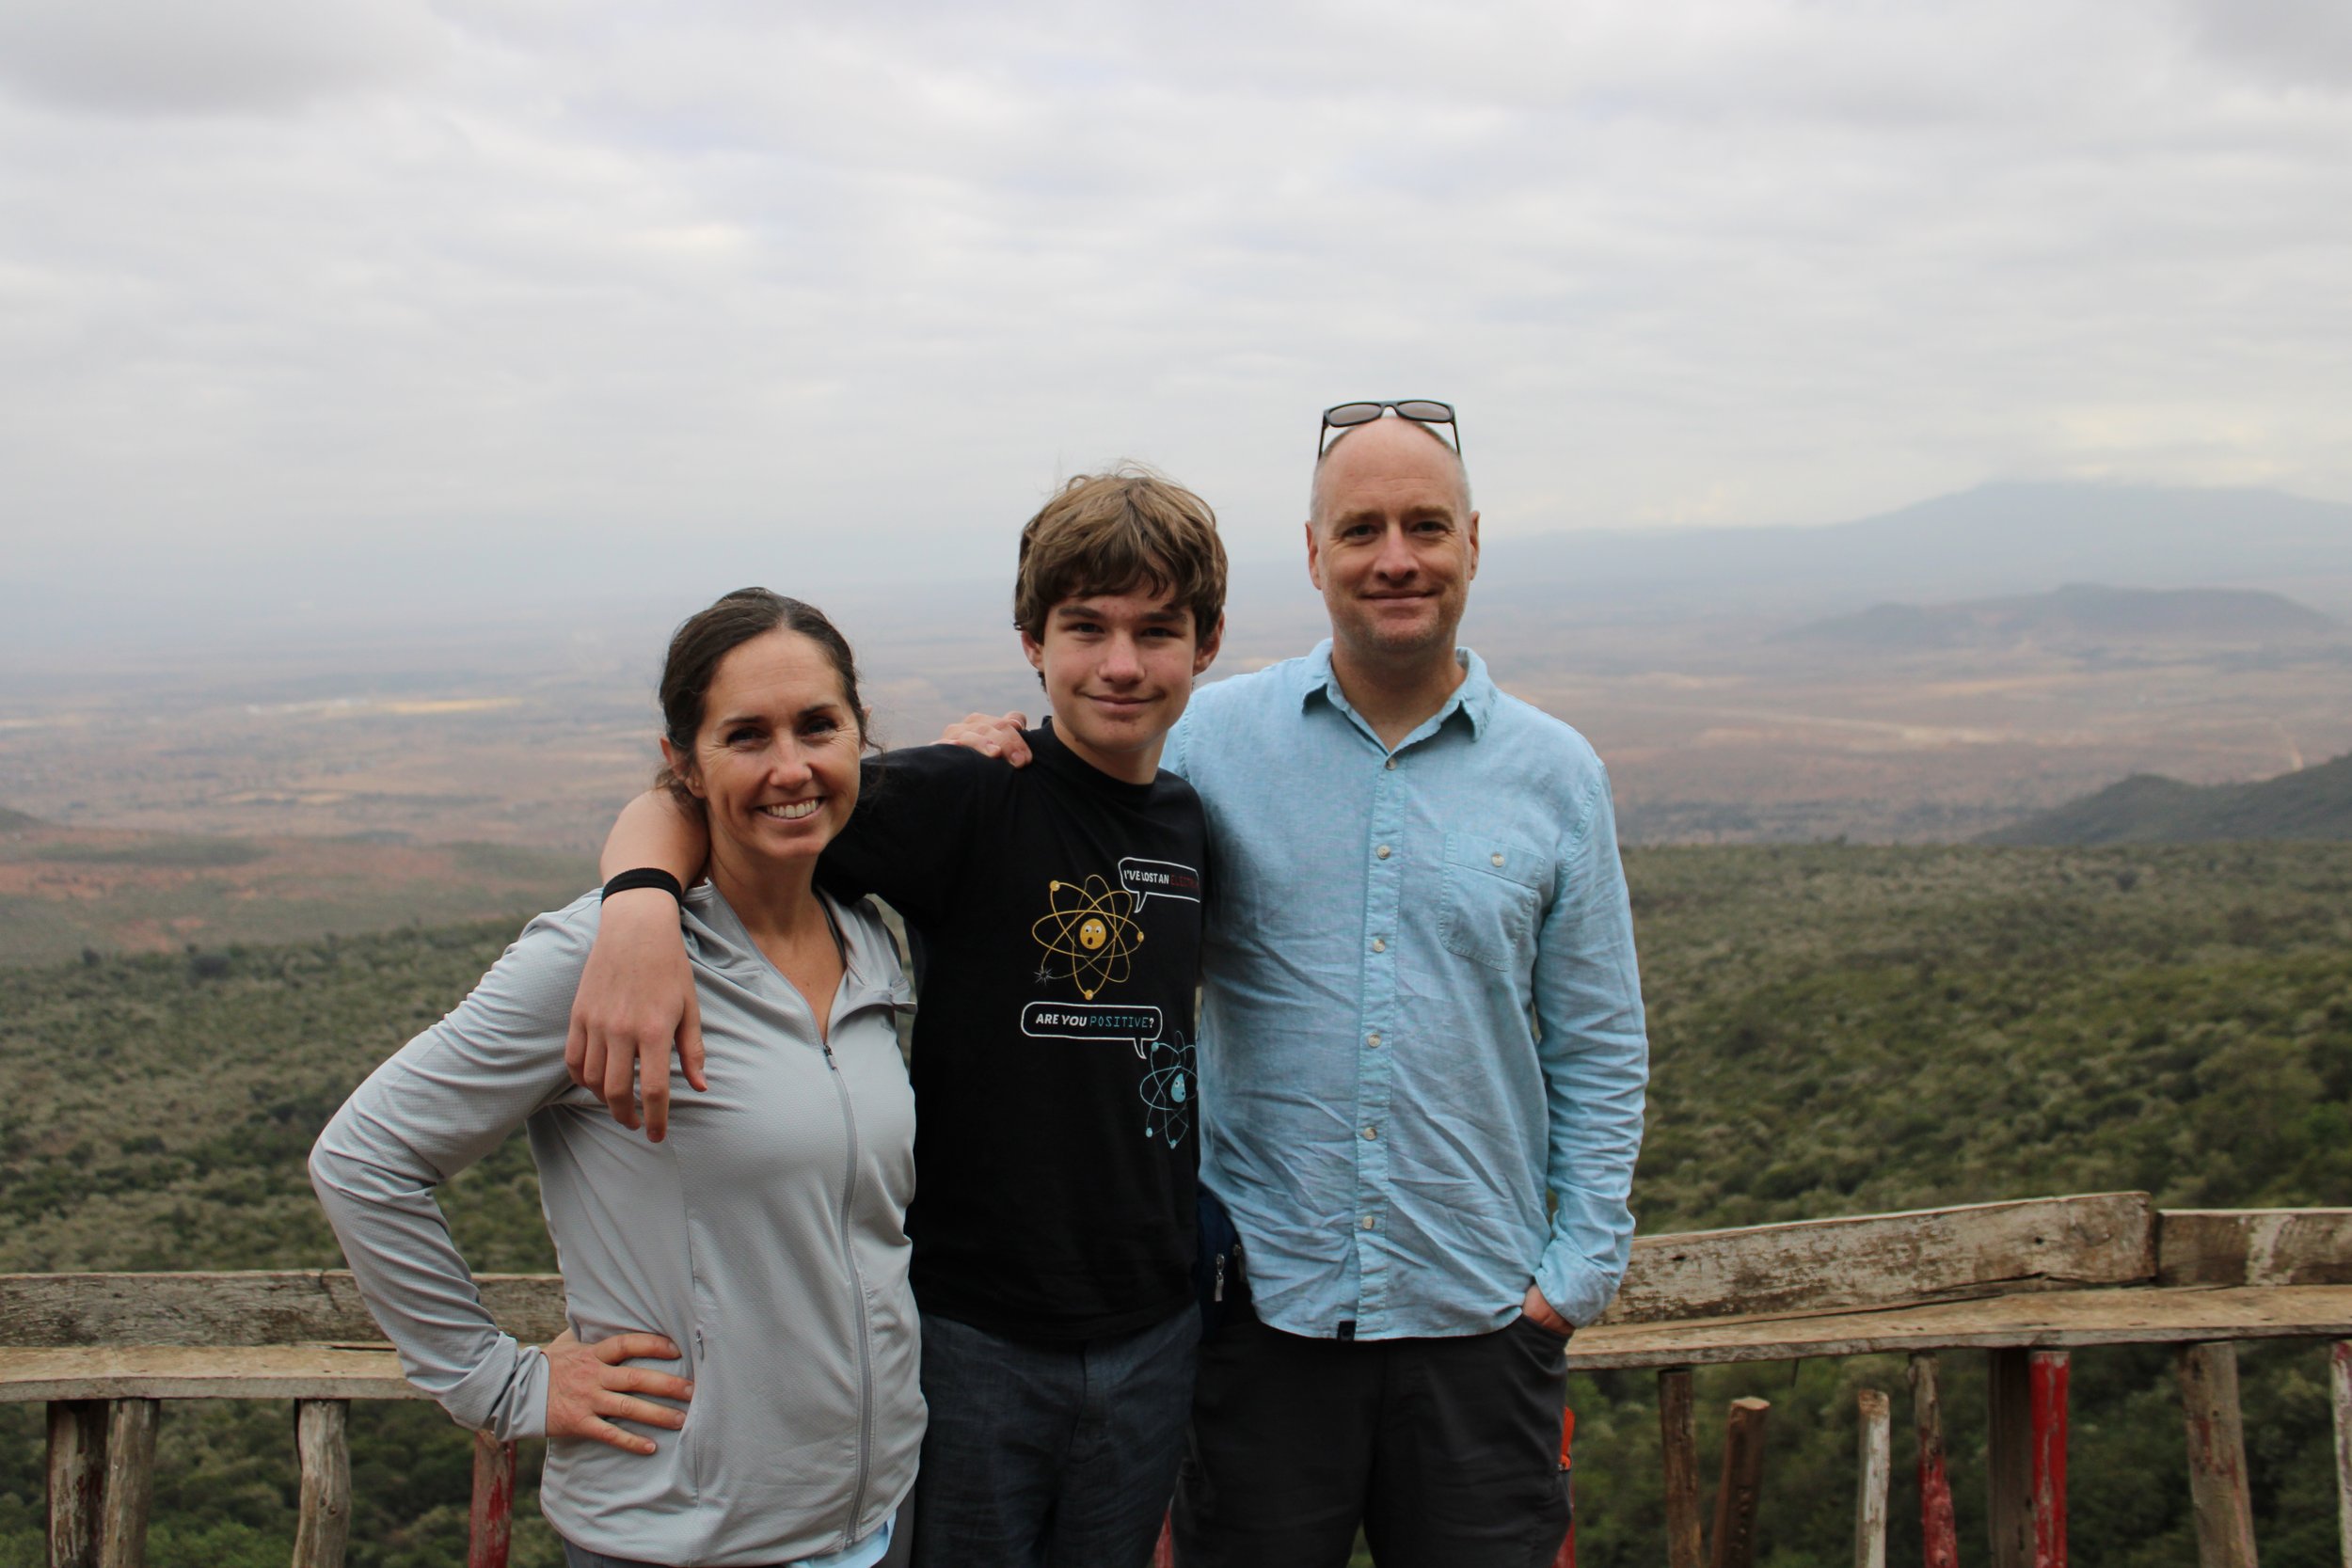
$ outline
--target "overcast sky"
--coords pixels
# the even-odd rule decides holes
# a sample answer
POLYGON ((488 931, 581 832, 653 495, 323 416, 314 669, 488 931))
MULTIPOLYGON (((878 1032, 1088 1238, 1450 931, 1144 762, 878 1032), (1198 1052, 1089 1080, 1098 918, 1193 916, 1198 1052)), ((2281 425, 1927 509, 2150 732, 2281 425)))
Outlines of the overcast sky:
POLYGON ((1840 520, 2003 477, 2262 484, 2352 501, 2352 9, 2335 0, 1862 0, 1479 4, 794 5, 773 1, 0 0, 0 586, 23 603, 133 570, 169 575, 270 551, 292 571, 373 573, 388 562, 605 559, 626 537, 776 565, 935 529, 998 548, 1055 478, 1123 455, 1154 461, 1209 495, 1243 547, 1292 537, 1321 405, 1355 396, 1435 396, 1458 403, 1488 531, 1840 520))

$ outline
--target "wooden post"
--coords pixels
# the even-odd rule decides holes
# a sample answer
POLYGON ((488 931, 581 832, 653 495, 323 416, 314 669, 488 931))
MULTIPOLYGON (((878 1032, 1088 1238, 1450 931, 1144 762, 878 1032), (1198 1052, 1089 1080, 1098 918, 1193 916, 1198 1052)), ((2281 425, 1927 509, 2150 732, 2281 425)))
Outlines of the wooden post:
POLYGON ((1731 1402, 1713 1531, 1712 1568, 1749 1568, 1755 1555, 1754 1532, 1760 1489, 1768 1401, 1744 1397, 1731 1402))
POLYGON ((1702 1568, 1704 1558, 1694 1406, 1691 1369, 1668 1368, 1658 1375, 1668 1568, 1702 1568))
POLYGON ((2068 1394, 2072 1365, 2068 1353, 2037 1351, 2029 1354, 2028 1370, 2032 1437, 2033 1568, 2066 1568, 2066 1463, 2069 1428, 2068 1394))
POLYGON ((516 1461, 516 1445, 500 1442, 487 1433, 476 1432, 474 1439, 469 1544, 467 1568, 507 1568, 511 1538, 513 1488, 516 1461))
POLYGON ((2331 1387, 2334 1420, 2341 1547, 2344 1568, 2352 1568, 2352 1340, 2335 1342, 2331 1349, 2331 1387))
POLYGON ((2033 1535, 2032 1485, 2032 1433, 2027 1352, 2022 1349, 2001 1348, 1987 1352, 1988 1399, 1987 1478, 1991 1562, 1994 1568, 2031 1568, 2033 1535))
POLYGON ((1561 1544, 1554 1556, 1552 1568, 1576 1568, 1575 1527, 1572 1481, 1572 1443, 1576 1421, 1574 1409, 1564 1407, 1562 1431, 1558 1463, 1561 1482, 1568 1509, 1568 1522, 1561 1544))
POLYGON ((153 1458, 160 1408, 158 1400, 124 1399, 109 1402, 105 1448, 106 1459, 100 1509, 98 1568, 142 1568, 153 1482, 153 1458))
POLYGON ((1936 1357, 1931 1351, 1912 1354, 1909 1363, 1909 1378, 1913 1396, 1925 1568, 1958 1568, 1957 1532, 1941 1418, 1936 1357))
POLYGON ((106 1405, 102 1401, 51 1402, 47 1407, 48 1456, 48 1568, 96 1568, 105 1449, 106 1405))
POLYGON ((1874 1389, 1864 1389, 1857 1396, 1860 1422, 1860 1477, 1856 1513, 1855 1568, 1886 1568, 1888 1503, 1891 1481, 1891 1407, 1886 1394, 1874 1389))
POLYGON ((296 1401, 295 1415, 300 1491, 296 1533, 292 1560, 294 1568, 342 1568, 348 1540, 351 1484, 347 1432, 348 1402, 337 1400, 296 1401))
POLYGON ((2210 1342, 2181 1346, 2178 1355, 2178 1372, 2186 1427, 2189 1479, 2201 1564, 2205 1568, 2255 1568, 2256 1555, 2243 1440, 2236 1353, 2231 1342, 2210 1342))

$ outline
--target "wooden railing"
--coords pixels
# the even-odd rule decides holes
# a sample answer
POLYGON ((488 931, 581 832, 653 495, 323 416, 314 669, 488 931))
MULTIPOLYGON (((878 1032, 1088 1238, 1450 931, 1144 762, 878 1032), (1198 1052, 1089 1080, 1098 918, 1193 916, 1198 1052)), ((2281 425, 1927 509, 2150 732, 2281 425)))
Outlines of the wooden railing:
MULTIPOLYGON (((2064 1568, 2068 1354, 2078 1346, 2162 1343, 2177 1346, 2200 1560, 2208 1568, 2253 1568, 2255 1553, 2237 1400, 2235 1341, 2280 1338, 2329 1339, 2345 1568, 2352 1568, 2352 1210, 2157 1212, 2145 1194, 2107 1194, 1644 1238, 1610 1313, 1571 1341, 1571 1367, 1658 1370, 1670 1568, 1744 1568, 1752 1546, 1766 1403, 1734 1401, 1709 1531, 1704 1514, 1691 1379, 1694 1366, 1885 1353, 1907 1353, 1927 1564, 1950 1568, 1958 1561, 1937 1390, 1941 1353, 1982 1350, 1990 1360, 1989 1465, 1993 1568, 2064 1568)), ((415 1398, 344 1273, 0 1275, 0 1400, 48 1402, 51 1568, 134 1568, 142 1560, 160 1401, 270 1397, 294 1401, 301 1482, 295 1568, 332 1568, 344 1558, 351 1496, 344 1420, 349 1400, 415 1398)), ((1884 1568, 1892 1402, 1864 1394, 1855 1553, 1860 1568, 1884 1568)), ((514 1450, 478 1437, 470 1568, 501 1568, 505 1561, 514 1450)), ((528 1343, 547 1340, 565 1326, 559 1276, 483 1276, 482 1297, 501 1324, 528 1343)))

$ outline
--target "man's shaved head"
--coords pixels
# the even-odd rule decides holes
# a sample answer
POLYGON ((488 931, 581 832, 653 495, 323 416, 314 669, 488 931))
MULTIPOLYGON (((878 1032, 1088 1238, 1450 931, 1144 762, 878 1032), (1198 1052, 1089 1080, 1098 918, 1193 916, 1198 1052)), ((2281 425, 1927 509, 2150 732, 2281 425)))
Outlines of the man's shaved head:
POLYGON ((1445 452, 1457 482, 1460 510, 1465 516, 1474 512, 1466 465, 1457 450, 1426 422, 1391 416, 1342 430, 1320 455, 1314 470, 1310 498, 1310 524, 1320 525, 1327 500, 1326 478, 1333 469, 1334 459, 1351 443, 1367 442, 1375 445, 1396 440, 1426 439, 1445 452))

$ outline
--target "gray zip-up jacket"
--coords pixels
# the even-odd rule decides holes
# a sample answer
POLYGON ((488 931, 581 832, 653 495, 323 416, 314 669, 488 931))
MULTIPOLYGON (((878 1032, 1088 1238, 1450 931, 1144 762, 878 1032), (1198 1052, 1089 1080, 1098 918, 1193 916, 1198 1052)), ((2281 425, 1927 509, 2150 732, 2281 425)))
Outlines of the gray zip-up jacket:
POLYGON ((563 1055, 570 1006, 600 916, 596 895, 535 919, 461 1005, 376 1069, 335 1116, 311 1152, 310 1176, 373 1316, 398 1349, 405 1374, 461 1423, 510 1439, 544 1433, 548 1367, 542 1354, 497 1330, 451 1241, 432 1190, 526 1125, 577 1338, 592 1343, 628 1330, 664 1334, 683 1350, 683 1361, 639 1363, 695 1380, 682 1431, 646 1428, 659 1451, 644 1457, 583 1438, 549 1442, 541 1507, 554 1528, 582 1546, 630 1560, 720 1567, 787 1562, 840 1550, 882 1526, 912 1486, 925 1418, 903 1213, 914 1188, 914 1105, 893 1023, 908 995, 891 938, 869 905, 833 906, 850 958, 825 1048, 803 999, 757 949, 718 892, 706 883, 686 897, 680 917, 696 975, 709 1090, 699 1094, 675 1077, 671 1133, 660 1145, 614 1124, 599 1098, 569 1082, 563 1055))

